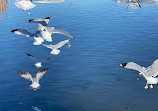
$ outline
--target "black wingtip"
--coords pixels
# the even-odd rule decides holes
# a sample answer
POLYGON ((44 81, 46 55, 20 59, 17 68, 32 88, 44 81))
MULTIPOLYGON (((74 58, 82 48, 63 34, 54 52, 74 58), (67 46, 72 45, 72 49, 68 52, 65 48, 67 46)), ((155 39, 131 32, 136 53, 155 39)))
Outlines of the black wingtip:
POLYGON ((27 54, 28 56, 32 56, 33 55, 27 54))
POLYGON ((127 64, 128 63, 124 63, 119 66, 124 67, 127 65, 127 64))
POLYGON ((29 23, 31 23, 33 22, 31 21, 35 19, 31 19, 30 18, 29 23))
POLYGON ((18 30, 19 29, 15 29, 13 30, 9 31, 13 33, 14 33, 14 32, 18 30))
POLYGON ((50 16, 49 16, 44 19, 50 19, 52 17, 50 16))

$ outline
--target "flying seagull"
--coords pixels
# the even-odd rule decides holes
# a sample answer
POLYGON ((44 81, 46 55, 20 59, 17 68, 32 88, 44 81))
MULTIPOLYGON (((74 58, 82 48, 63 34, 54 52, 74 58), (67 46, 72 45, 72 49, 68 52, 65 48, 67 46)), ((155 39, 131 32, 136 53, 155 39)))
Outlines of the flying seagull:
POLYGON ((50 60, 50 58, 45 59, 41 61, 39 61, 36 57, 29 54, 27 54, 29 57, 33 59, 36 63, 34 65, 38 68, 42 67, 42 63, 46 61, 46 60, 50 60))
POLYGON ((50 45, 44 44, 42 45, 46 47, 51 49, 53 50, 49 53, 56 55, 58 55, 60 52, 59 48, 60 48, 66 44, 68 44, 68 48, 69 47, 71 46, 69 40, 71 39, 67 39, 67 40, 62 41, 55 45, 50 45))
POLYGON ((71 38, 75 39, 77 38, 73 36, 68 32, 64 30, 57 30, 53 27, 44 26, 39 29, 41 29, 41 33, 44 39, 49 42, 52 42, 52 38, 51 35, 56 33, 65 35, 71 38))
POLYGON ((24 10, 29 10, 29 16, 30 14, 30 9, 34 8, 35 7, 37 6, 31 2, 33 1, 31 0, 17 0, 15 3, 15 4, 17 7, 22 9, 24 14, 24 10))
POLYGON ((38 27, 39 31, 38 29, 35 34, 30 33, 28 30, 24 29, 16 29, 9 31, 18 35, 21 35, 32 38, 34 39, 34 43, 32 44, 37 45, 43 44, 41 43, 45 41, 44 40, 42 37, 38 37, 38 35, 39 35, 41 31, 40 30, 41 26, 40 23, 38 27))
POLYGON ((30 18, 29 23, 39 23, 43 25, 43 26, 47 26, 49 22, 49 21, 51 18, 51 16, 49 16, 44 19, 39 18, 35 19, 31 19, 30 18))
POLYGON ((134 3, 129 3, 129 6, 128 4, 127 8, 137 6, 141 7, 141 5, 137 2, 132 2, 134 3))
POLYGON ((147 82, 145 87, 143 88, 147 89, 148 88, 148 84, 151 84, 150 87, 151 88, 153 88, 153 85, 152 84, 157 84, 158 82, 158 78, 156 77, 158 74, 158 59, 154 61, 152 65, 146 68, 139 65, 137 63, 131 62, 120 64, 121 67, 129 69, 137 70, 138 71, 143 75, 147 82))
POLYGON ((35 78, 32 78, 32 75, 28 72, 20 72, 19 70, 18 74, 22 77, 26 79, 31 81, 33 83, 29 86, 33 89, 34 89, 34 91, 40 88, 39 80, 41 79, 43 75, 47 72, 49 68, 45 68, 45 69, 38 71, 35 78))

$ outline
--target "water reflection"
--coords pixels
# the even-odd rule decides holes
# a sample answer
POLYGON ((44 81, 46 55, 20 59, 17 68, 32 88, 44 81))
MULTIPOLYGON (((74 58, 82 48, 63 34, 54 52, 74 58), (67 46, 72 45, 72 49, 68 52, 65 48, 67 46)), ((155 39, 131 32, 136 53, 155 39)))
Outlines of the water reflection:
POLYGON ((34 0, 34 2, 39 3, 56 3, 68 1, 66 0, 34 0))
POLYGON ((28 13, 30 16, 30 9, 34 8, 35 7, 37 6, 31 2, 33 1, 31 0, 19 0, 15 2, 15 4, 17 7, 22 9, 23 10, 23 14, 25 10, 29 10, 29 13, 28 13))
POLYGON ((0 15, 5 14, 6 14, 8 1, 6 0, 0 0, 0 15))

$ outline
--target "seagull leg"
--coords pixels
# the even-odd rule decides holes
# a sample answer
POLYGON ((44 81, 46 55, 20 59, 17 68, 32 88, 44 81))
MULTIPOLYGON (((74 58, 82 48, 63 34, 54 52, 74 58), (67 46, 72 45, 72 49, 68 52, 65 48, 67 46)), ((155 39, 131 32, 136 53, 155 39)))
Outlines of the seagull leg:
POLYGON ((24 9, 23 12, 24 14, 24 9))
POLYGON ((148 84, 145 84, 147 85, 143 88, 147 89, 148 88, 148 84))
POLYGON ((152 83, 150 86, 151 90, 153 87, 152 83))

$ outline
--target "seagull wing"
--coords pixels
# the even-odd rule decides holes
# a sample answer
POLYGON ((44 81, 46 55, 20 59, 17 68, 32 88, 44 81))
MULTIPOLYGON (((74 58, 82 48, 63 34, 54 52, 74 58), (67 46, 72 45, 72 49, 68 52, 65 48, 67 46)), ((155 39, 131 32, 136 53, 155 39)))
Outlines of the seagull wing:
POLYGON ((39 23, 43 25, 43 26, 47 26, 51 17, 49 16, 44 19, 39 18, 37 19, 30 19, 29 22, 32 23, 39 23))
POLYGON ((149 71, 149 76, 151 76, 156 77, 158 74, 158 58, 157 61, 156 59, 150 67, 149 65, 149 70, 148 73, 149 71))
POLYGON ((51 30, 51 33, 57 33, 65 35, 71 38, 75 39, 77 38, 73 36, 68 32, 64 30, 51 30))
POLYGON ((51 59, 52 58, 47 58, 41 61, 42 63, 46 61, 51 59))
POLYGON ((141 7, 140 3, 137 3, 139 7, 141 7))
POLYGON ((55 49, 54 45, 53 45, 41 44, 44 46, 51 49, 55 49))
POLYGON ((26 54, 35 61, 38 62, 38 59, 36 57, 29 54, 26 54))
POLYGON ((37 19, 30 19, 29 22, 32 23, 39 23, 43 25, 43 26, 47 26, 47 24, 44 19, 39 19, 41 18, 37 19))
POLYGON ((144 68, 137 64, 138 63, 131 62, 127 62, 129 63, 124 63, 120 65, 120 66, 124 68, 136 70, 140 72, 141 73, 145 72, 144 71, 144 68))
POLYGON ((47 72, 49 68, 44 68, 46 69, 43 69, 37 72, 36 76, 36 80, 39 81, 46 72, 47 72))
POLYGON ((55 45, 54 44, 55 48, 59 48, 63 46, 64 45, 69 42, 69 39, 62 41, 55 45))
POLYGON ((29 30, 23 29, 15 29, 10 31, 18 35, 22 35, 33 38, 33 34, 28 31, 29 30))
POLYGON ((32 75, 28 72, 20 72, 19 70, 18 74, 22 77, 28 80, 33 81, 32 75))

